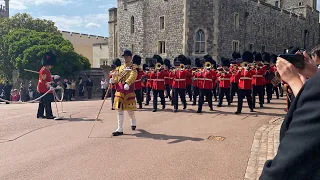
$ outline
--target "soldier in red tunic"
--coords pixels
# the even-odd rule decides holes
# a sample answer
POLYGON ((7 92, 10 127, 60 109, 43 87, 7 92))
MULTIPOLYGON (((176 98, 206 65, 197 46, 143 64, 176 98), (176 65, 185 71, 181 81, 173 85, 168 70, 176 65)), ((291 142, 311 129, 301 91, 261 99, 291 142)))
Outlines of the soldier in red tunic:
POLYGON ((143 70, 139 67, 141 64, 141 57, 138 55, 134 55, 132 59, 134 65, 135 64, 138 68, 136 69, 138 73, 137 76, 137 78, 133 85, 134 86, 134 90, 136 95, 136 99, 139 106, 139 109, 142 109, 142 103, 143 99, 142 92, 142 88, 141 83, 142 77, 144 74, 143 70))
MULTIPOLYGON (((121 60, 117 58, 114 60, 113 61, 112 70, 109 75, 109 79, 112 79, 113 77, 113 76, 117 70, 117 68, 121 66, 121 60)), ((114 100, 116 89, 116 85, 111 83, 110 82, 109 89, 110 87, 111 100, 112 106, 111 110, 114 110, 113 106, 114 102, 114 100)))
POLYGON ((147 80, 146 87, 146 102, 145 104, 146 106, 149 105, 150 99, 151 101, 151 96, 150 94, 152 90, 152 83, 151 74, 153 70, 151 69, 154 68, 154 64, 151 62, 149 62, 149 69, 146 73, 147 80))
POLYGON ((230 85, 231 87, 230 79, 232 75, 230 71, 229 72, 230 62, 228 59, 223 58, 221 59, 222 65, 224 67, 222 67, 217 76, 219 77, 219 102, 217 106, 218 107, 222 107, 223 99, 224 96, 226 96, 226 98, 229 106, 230 104, 231 106, 230 93, 230 85))
POLYGON ((157 104, 158 94, 161 100, 162 108, 163 109, 165 109, 165 96, 164 98, 165 82, 166 73, 162 68, 163 62, 161 57, 157 55, 153 58, 157 60, 157 65, 156 63, 154 72, 151 73, 151 77, 153 84, 152 83, 153 95, 153 112, 157 112, 158 108, 157 109, 157 104))
POLYGON ((46 53, 45 53, 43 58, 42 61, 42 67, 39 72, 39 79, 37 87, 37 90, 40 94, 40 96, 45 95, 41 99, 39 103, 37 115, 37 118, 41 118, 54 119, 55 117, 53 116, 51 104, 54 98, 53 96, 53 92, 51 90, 48 94, 44 95, 46 93, 52 88, 52 76, 50 70, 52 67, 56 62, 56 56, 52 52, 48 52, 46 53), (44 115, 44 110, 46 115, 45 117, 44 115))
POLYGON ((147 76, 148 66, 147 64, 143 64, 143 75, 141 79, 142 94, 142 103, 144 100, 144 93, 146 93, 147 76))
POLYGON ((258 95, 259 99, 259 103, 261 108, 263 107, 264 99, 264 75, 266 71, 265 67, 263 67, 262 61, 263 59, 267 59, 271 56, 267 53, 264 53, 263 56, 259 53, 255 55, 255 68, 253 69, 254 75, 253 73, 252 84, 253 88, 252 88, 253 106, 254 109, 255 107, 256 99, 256 95, 258 95))
POLYGON ((232 67, 230 69, 230 73, 231 71, 232 75, 230 79, 231 85, 230 94, 230 102, 233 103, 233 99, 238 90, 238 85, 240 77, 239 73, 238 72, 238 67, 241 65, 236 62, 240 59, 241 59, 241 54, 237 52, 234 52, 232 55, 233 59, 232 63, 231 61, 232 67))
POLYGON ((180 62, 180 68, 179 68, 174 71, 173 80, 173 89, 174 94, 173 98, 174 112, 178 112, 178 96, 180 96, 180 98, 183 104, 183 107, 184 111, 187 107, 186 98, 186 79, 187 75, 185 70, 184 68, 187 63, 187 58, 183 55, 179 55, 177 58, 177 62, 180 62))
POLYGON ((188 57, 187 61, 186 70, 185 68, 186 74, 186 92, 188 95, 191 102, 192 100, 192 88, 191 90, 192 84, 192 72, 191 65, 191 61, 188 57))
POLYGON ((210 111, 213 111, 212 97, 213 95, 212 91, 213 83, 214 83, 216 78, 215 74, 212 73, 211 69, 212 65, 212 61, 208 60, 206 62, 203 70, 197 73, 196 77, 198 78, 199 84, 200 94, 199 96, 198 109, 197 113, 201 113, 202 111, 202 107, 204 103, 204 96, 206 96, 210 109, 210 111))
POLYGON ((202 70, 201 68, 204 66, 200 63, 200 59, 198 58, 195 59, 195 63, 196 67, 194 68, 198 68, 194 71, 193 72, 193 85, 192 83, 193 89, 193 104, 192 104, 193 106, 196 105, 197 96, 199 96, 199 78, 197 76, 198 72, 202 70))
POLYGON ((164 62, 164 72, 166 73, 165 80, 165 87, 166 97, 164 98, 169 98, 171 100, 172 98, 170 93, 171 89, 171 80, 170 73, 171 63, 169 59, 165 59, 164 62))
POLYGON ((254 73, 252 69, 251 70, 248 64, 248 63, 252 63, 254 58, 252 53, 248 51, 245 51, 242 56, 243 64, 242 68, 240 72, 241 77, 240 75, 238 94, 238 105, 237 110, 235 113, 235 114, 239 114, 242 112, 243 100, 245 96, 247 99, 248 105, 250 109, 251 112, 254 112, 252 102, 252 96, 251 92, 252 86, 252 77, 254 73))

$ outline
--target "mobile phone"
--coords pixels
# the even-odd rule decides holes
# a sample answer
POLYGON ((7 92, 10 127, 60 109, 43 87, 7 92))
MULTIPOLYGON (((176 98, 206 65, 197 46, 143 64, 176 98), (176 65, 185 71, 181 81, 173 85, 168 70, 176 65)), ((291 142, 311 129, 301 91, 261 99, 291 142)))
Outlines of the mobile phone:
POLYGON ((304 56, 301 54, 283 54, 278 56, 286 60, 292 64, 295 65, 293 66, 299 69, 304 69, 305 67, 304 56))

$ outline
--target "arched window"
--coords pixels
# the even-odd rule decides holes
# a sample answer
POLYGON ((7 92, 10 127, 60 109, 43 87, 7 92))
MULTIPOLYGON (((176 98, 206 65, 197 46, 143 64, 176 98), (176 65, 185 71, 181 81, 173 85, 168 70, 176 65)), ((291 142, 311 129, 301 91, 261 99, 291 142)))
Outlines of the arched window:
POLYGON ((135 31, 135 26, 134 28, 135 24, 135 20, 133 15, 131 18, 131 33, 132 35, 135 31))
POLYGON ((196 40, 195 49, 195 53, 205 53, 205 34, 203 30, 201 29, 197 31, 196 34, 196 40))

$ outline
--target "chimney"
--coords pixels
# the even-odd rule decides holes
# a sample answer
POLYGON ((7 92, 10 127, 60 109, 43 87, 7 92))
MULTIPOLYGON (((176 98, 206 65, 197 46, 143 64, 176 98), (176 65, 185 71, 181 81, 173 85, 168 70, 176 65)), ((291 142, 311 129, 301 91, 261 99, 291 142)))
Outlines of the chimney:
POLYGON ((7 16, 8 18, 9 16, 9 0, 5 0, 5 8, 7 16))

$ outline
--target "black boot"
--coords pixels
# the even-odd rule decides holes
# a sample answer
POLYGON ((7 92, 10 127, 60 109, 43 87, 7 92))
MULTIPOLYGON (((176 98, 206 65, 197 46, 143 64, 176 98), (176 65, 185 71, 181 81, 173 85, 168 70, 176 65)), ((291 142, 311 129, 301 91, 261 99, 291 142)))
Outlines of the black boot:
POLYGON ((241 112, 240 111, 236 111, 235 114, 241 114, 241 112))
POLYGON ((139 109, 142 109, 142 103, 139 104, 139 109))
POLYGON ((155 109, 151 112, 157 112, 157 109, 155 109))
POLYGON ((202 113, 202 111, 200 110, 198 110, 197 113, 202 113))
POLYGON ((121 132, 115 131, 117 132, 113 132, 112 135, 114 136, 118 136, 123 135, 123 132, 121 132))
POLYGON ((131 126, 131 128, 133 131, 136 130, 136 126, 131 126))

